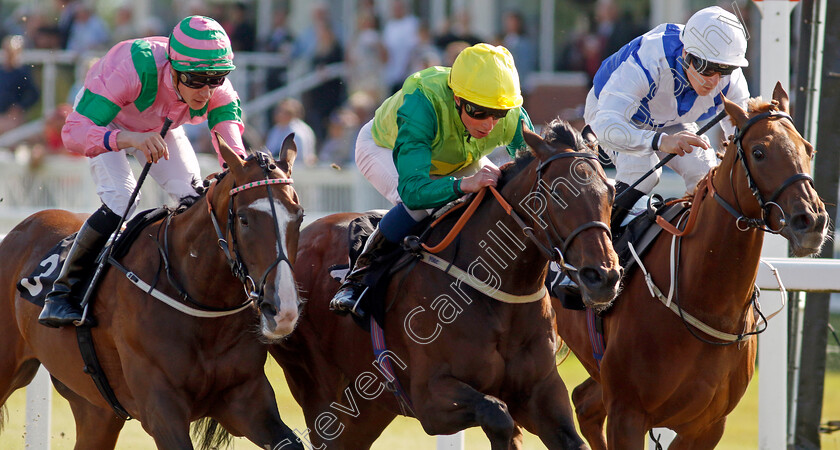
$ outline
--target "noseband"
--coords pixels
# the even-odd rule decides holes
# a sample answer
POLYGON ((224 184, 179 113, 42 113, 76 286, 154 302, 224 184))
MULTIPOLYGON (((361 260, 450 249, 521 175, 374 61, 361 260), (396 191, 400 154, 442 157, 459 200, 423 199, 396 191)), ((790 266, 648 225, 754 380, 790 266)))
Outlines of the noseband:
MULTIPOLYGON (((736 225, 741 231, 745 231, 752 227, 775 234, 779 233, 787 226, 784 209, 775 202, 785 189, 799 181, 805 180, 813 187, 813 179, 809 174, 801 173, 794 174, 785 180, 774 192, 769 199, 765 200, 758 188, 751 171, 746 161, 746 153, 742 145, 742 141, 748 129, 758 122, 767 119, 781 118, 786 119, 793 123, 792 119, 786 112, 771 110, 757 115, 749 119, 743 127, 737 130, 733 139, 737 150, 736 159, 740 160, 742 166, 745 172, 749 187, 757 201, 762 212, 760 218, 751 218, 744 215, 739 204, 737 209, 715 194, 714 198, 731 214, 736 218, 736 225), (773 206, 781 212, 779 228, 774 230, 768 226, 767 219, 773 206)), ((730 173, 730 183, 733 187, 732 178, 734 169, 730 173)), ((737 196, 735 196, 736 204, 738 203, 737 196)))
MULTIPOLYGON (((218 244, 223 251, 233 275, 242 282, 248 299, 259 309, 264 302, 264 286, 268 275, 280 262, 285 261, 291 269, 291 263, 283 249, 277 215, 270 186, 277 184, 286 185, 293 184, 293 179, 289 178, 275 179, 268 178, 272 170, 276 167, 267 154, 258 151, 255 157, 264 172, 265 179, 245 184, 241 186, 232 188, 229 192, 229 202, 227 228, 231 236, 231 245, 229 245, 218 223, 210 200, 212 196, 210 190, 206 195, 210 216, 218 238, 218 244), (268 266, 262 275, 258 284, 251 277, 238 249, 234 224, 234 210, 233 206, 235 195, 246 190, 265 185, 274 225, 275 245, 278 256, 273 263, 268 266)), ((212 190, 215 184, 208 189, 212 190)))

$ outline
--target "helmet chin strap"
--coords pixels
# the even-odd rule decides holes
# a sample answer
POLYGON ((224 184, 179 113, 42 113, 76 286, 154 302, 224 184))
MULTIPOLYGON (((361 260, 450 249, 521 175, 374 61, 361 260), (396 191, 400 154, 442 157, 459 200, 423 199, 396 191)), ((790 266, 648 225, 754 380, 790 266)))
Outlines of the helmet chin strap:
MULTIPOLYGON (((456 109, 458 111, 459 117, 459 121, 460 119, 463 125, 462 112, 462 107, 461 102, 464 100, 460 97, 457 97, 458 101, 455 101, 456 109)), ((464 124, 465 128, 466 142, 469 143, 472 136, 468 129, 466 129, 466 124, 464 124)))
POLYGON ((170 69, 170 75, 172 80, 173 86, 173 88, 179 101, 183 103, 186 103, 185 99, 182 96, 179 91, 178 86, 180 83, 178 79, 178 77, 176 77, 174 73, 174 69, 170 69))

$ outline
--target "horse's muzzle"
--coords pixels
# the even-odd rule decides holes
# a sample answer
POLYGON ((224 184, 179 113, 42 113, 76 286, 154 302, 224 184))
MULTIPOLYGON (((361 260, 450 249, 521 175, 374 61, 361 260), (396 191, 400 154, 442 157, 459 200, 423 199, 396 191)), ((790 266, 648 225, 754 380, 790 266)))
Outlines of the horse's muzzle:
POLYGON ((786 237, 791 244, 791 250, 795 257, 799 257, 808 256, 819 252, 826 239, 829 220, 828 215, 824 209, 818 212, 814 212, 809 209, 798 211, 791 215, 786 228, 782 230, 782 235, 786 237))
POLYGON ((610 304, 618 294, 620 281, 622 273, 620 268, 610 268, 586 266, 578 269, 578 284, 581 290, 583 300, 587 306, 600 307, 610 304))
POLYGON ((297 305, 297 301, 292 301, 284 302, 278 299, 276 302, 268 301, 263 301, 260 305, 261 330, 264 337, 269 340, 278 340, 283 338, 290 334, 295 329, 299 317, 297 305), (284 303, 294 303, 293 307, 288 306, 284 303), (279 309, 275 304, 279 305, 279 309))

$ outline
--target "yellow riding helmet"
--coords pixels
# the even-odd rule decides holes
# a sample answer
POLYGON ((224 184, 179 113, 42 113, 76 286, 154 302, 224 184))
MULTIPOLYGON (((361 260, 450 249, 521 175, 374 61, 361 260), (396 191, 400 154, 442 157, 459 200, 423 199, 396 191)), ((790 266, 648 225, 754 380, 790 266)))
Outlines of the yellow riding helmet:
POLYGON ((449 85, 455 95, 475 104, 492 109, 510 109, 518 107, 523 104, 518 73, 512 55, 505 47, 481 43, 465 49, 458 55, 452 66, 449 78, 449 85))

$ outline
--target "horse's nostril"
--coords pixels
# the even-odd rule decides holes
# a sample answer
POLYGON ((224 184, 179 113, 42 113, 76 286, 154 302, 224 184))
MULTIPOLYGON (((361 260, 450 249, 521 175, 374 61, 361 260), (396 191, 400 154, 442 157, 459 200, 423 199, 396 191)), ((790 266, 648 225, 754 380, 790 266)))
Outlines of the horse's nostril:
POLYGON ((623 275, 623 268, 609 270, 607 278, 607 285, 612 286, 618 285, 623 275))
POLYGON ((793 215, 790 225, 793 230, 800 231, 806 231, 813 227, 814 222, 810 214, 804 213, 798 213, 793 215))
POLYGON ((265 315, 269 316, 273 316, 277 314, 277 309, 271 304, 267 302, 263 302, 260 306, 260 311, 265 315))
POLYGON ((580 268, 578 275, 581 283, 590 286, 599 286, 604 284, 606 278, 601 271, 590 267, 580 268))

